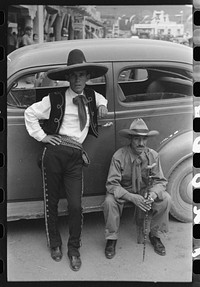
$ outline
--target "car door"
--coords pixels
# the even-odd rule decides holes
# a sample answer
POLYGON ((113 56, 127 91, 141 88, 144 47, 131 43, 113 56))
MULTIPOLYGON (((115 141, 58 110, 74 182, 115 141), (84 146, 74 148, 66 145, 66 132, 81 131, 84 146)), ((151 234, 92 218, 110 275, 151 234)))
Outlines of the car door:
POLYGON ((41 172, 37 164, 37 159, 38 155, 42 149, 42 145, 29 136, 26 130, 24 120, 24 112, 27 107, 36 101, 36 92, 34 80, 37 72, 32 72, 28 69, 22 72, 20 71, 8 80, 7 107, 7 180, 7 198, 8 202, 19 201, 39 200, 42 196, 41 172))
MULTIPOLYGON (((105 195, 105 186, 106 180, 111 158, 115 150, 115 136, 114 113, 113 86, 112 65, 111 63, 103 63, 109 68, 106 77, 106 92, 105 96, 108 101, 108 115, 104 118, 98 118, 98 127, 99 135, 97 139, 89 134, 83 145, 89 156, 91 162, 88 168, 84 168, 84 196, 92 195, 105 195)), ((101 93, 101 89, 99 89, 99 84, 94 78, 94 83, 90 84, 89 82, 88 86, 91 86, 95 90, 101 93)))

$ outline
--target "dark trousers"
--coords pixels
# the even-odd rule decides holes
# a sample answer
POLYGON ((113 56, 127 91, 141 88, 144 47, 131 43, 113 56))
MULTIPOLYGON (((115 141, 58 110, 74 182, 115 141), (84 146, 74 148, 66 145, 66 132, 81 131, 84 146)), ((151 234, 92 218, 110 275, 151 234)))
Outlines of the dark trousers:
POLYGON ((55 247, 63 245, 57 223, 58 219, 58 205, 60 194, 60 190, 63 185, 65 192, 68 203, 69 219, 69 228, 68 251, 68 256, 79 256, 80 239, 82 227, 82 208, 81 204, 83 181, 83 163, 81 150, 63 145, 55 146, 48 144, 44 149, 42 157, 42 171, 44 195, 45 220, 47 240, 49 247, 55 247))

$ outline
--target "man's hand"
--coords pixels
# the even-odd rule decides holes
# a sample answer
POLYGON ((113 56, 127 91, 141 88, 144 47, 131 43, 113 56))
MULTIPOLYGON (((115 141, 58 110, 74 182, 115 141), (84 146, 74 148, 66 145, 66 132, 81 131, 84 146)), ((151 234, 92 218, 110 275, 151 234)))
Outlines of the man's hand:
POLYGON ((42 140, 43 143, 49 143, 53 145, 60 145, 61 141, 61 137, 58 135, 49 135, 45 136, 42 140))
POLYGON ((157 194, 156 193, 152 191, 153 192, 149 192, 148 198, 152 199, 153 201, 157 198, 157 194))
POLYGON ((142 210, 145 211, 145 212, 150 210, 151 208, 151 204, 152 202, 150 203, 142 196, 138 194, 130 194, 130 201, 132 202, 142 210))
POLYGON ((101 104, 98 108, 98 116, 101 118, 106 116, 108 112, 108 110, 106 106, 102 105, 101 104))
POLYGON ((151 205, 157 197, 157 194, 154 192, 150 192, 147 199, 146 200, 146 204, 147 204, 151 205))

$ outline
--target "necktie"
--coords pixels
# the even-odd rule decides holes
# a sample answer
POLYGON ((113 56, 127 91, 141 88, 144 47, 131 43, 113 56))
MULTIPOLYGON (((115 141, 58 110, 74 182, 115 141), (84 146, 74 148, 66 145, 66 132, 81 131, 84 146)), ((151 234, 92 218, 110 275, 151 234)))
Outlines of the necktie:
POLYGON ((141 184, 142 180, 141 169, 141 165, 142 161, 140 157, 138 157, 134 160, 132 168, 132 188, 134 193, 136 193, 140 194, 141 184))
POLYGON ((83 130, 85 126, 87 121, 87 117, 85 105, 89 102, 84 95, 79 95, 74 98, 73 99, 73 103, 78 106, 78 114, 80 123, 80 127, 81 131, 83 130))
MULTIPOLYGON (((138 157, 134 160, 132 168, 132 187, 133 193, 141 194, 141 188, 142 178, 141 169, 142 159, 139 157, 138 157)), ((142 226, 143 222, 144 216, 145 213, 138 207, 136 205, 135 210, 135 218, 137 226, 142 226)))

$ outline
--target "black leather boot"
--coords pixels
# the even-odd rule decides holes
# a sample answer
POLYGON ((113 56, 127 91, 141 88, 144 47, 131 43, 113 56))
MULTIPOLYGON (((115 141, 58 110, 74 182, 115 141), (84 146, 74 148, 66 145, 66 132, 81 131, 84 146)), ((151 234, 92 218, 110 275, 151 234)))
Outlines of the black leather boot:
POLYGON ((117 241, 118 240, 109 240, 111 239, 107 240, 107 241, 105 249, 105 254, 106 258, 111 259, 115 256, 115 249, 117 241))
POLYGON ((161 241, 160 238, 156 237, 157 236, 152 236, 150 232, 149 234, 149 237, 150 241, 154 248, 154 251, 158 254, 162 256, 166 255, 166 252, 165 247, 161 241))

